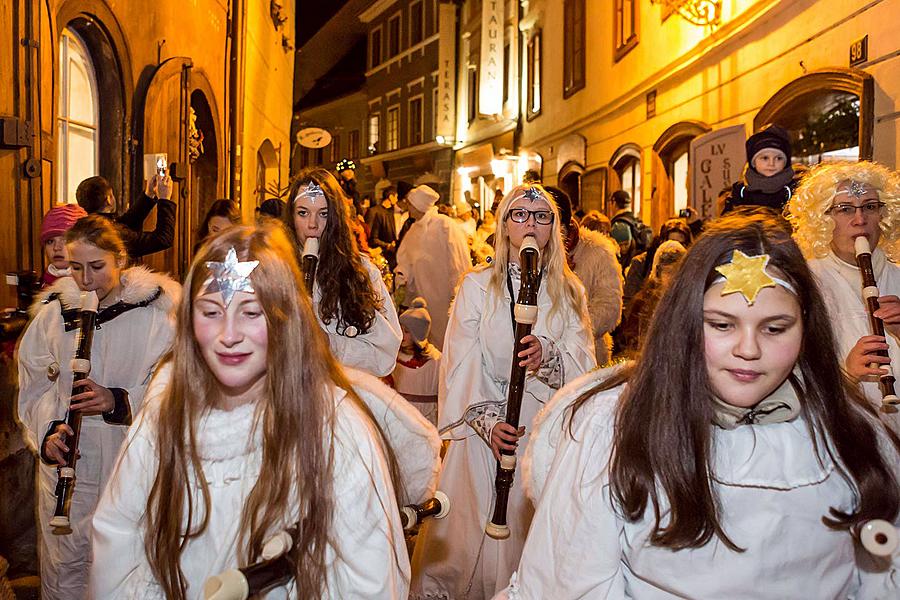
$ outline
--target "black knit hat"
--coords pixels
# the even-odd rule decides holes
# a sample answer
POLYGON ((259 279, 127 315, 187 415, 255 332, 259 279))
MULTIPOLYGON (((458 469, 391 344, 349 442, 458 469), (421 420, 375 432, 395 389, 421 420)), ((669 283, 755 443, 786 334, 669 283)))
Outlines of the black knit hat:
POLYGON ((786 130, 776 125, 771 125, 749 137, 745 144, 747 160, 751 165, 756 154, 760 151, 767 148, 773 148, 782 151, 786 158, 786 163, 790 165, 792 152, 789 134, 786 130))
POLYGON ((396 185, 397 194, 399 199, 405 199, 406 195, 415 187, 405 181, 399 180, 396 185))

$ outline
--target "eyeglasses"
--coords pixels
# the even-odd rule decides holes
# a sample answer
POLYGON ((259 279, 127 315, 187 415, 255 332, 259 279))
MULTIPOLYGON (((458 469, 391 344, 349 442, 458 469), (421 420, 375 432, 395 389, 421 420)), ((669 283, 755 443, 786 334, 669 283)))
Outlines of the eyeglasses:
POLYGON ((864 216, 878 216, 886 204, 882 202, 868 202, 858 206, 847 203, 843 203, 832 206, 830 211, 834 217, 849 219, 854 217, 857 210, 861 210, 864 216))
POLYGON ((546 210, 540 210, 534 211, 521 208, 515 208, 508 211, 506 217, 516 223, 526 223, 532 215, 537 225, 548 225, 552 223, 554 219, 554 215, 552 211, 546 210))

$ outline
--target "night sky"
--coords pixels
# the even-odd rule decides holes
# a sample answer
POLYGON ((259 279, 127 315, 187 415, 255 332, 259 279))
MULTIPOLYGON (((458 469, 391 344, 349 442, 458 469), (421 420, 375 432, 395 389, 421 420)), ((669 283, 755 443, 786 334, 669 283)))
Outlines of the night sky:
POLYGON ((297 12, 297 32, 298 48, 307 42, 324 23, 344 5, 349 0, 297 0, 296 10, 297 12))

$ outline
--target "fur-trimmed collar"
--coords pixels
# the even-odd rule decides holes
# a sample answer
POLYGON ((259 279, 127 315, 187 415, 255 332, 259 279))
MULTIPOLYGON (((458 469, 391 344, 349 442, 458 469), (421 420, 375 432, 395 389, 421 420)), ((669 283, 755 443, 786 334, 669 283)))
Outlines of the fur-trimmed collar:
MULTIPOLYGON (((135 266, 121 272, 121 290, 120 301, 129 304, 134 304, 148 299, 160 289, 161 295, 152 305, 163 312, 172 312, 180 299, 182 286, 166 275, 154 272, 145 266, 135 266)), ((81 291, 72 277, 61 277, 49 287, 41 291, 28 311, 32 317, 38 313, 51 295, 58 294, 58 298, 64 309, 80 308, 80 295, 81 291)))

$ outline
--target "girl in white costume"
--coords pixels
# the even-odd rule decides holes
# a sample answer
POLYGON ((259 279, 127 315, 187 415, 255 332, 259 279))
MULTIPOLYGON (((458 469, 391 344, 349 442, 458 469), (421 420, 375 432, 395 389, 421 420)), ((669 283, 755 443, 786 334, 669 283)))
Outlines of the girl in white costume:
POLYGON ((634 366, 591 374, 561 392, 537 419, 526 459, 529 488, 538 505, 518 570, 505 596, 516 599, 810 598, 855 599, 898 598, 896 563, 865 555, 852 532, 866 520, 880 518, 896 523, 900 504, 897 475, 899 440, 841 372, 824 300, 806 263, 785 227, 770 218, 733 216, 710 226, 689 252, 657 307, 640 360, 634 366))
POLYGON ((44 291, 32 311, 35 317, 26 330, 18 350, 19 395, 18 414, 30 445, 40 452, 42 462, 38 464, 37 485, 42 594, 45 598, 81 600, 87 596, 88 575, 91 564, 90 519, 112 471, 115 458, 133 416, 137 413, 155 365, 171 341, 173 330, 172 311, 180 295, 180 286, 164 275, 153 273, 142 267, 124 268, 127 260, 124 245, 112 224, 100 215, 81 218, 66 234, 72 277, 62 277, 44 291), (63 424, 73 388, 73 375, 70 364, 74 354, 81 291, 96 291, 99 300, 98 325, 93 337, 90 374, 86 382, 89 390, 73 398, 72 408, 83 411, 75 484, 70 515, 72 533, 55 532, 49 524, 56 505, 57 465, 67 448, 64 434, 72 432, 63 424))
POLYGON ((493 510, 496 460, 500 449, 525 448, 532 418, 558 387, 595 367, 593 340, 582 286, 566 264, 556 205, 541 186, 518 186, 507 195, 497 209, 496 258, 493 265, 470 273, 463 279, 452 307, 441 364, 439 428, 445 440, 452 440, 445 458, 439 487, 454 500, 454 509, 447 518, 427 524, 417 540, 413 563, 414 576, 412 598, 472 599, 489 598, 506 584, 517 563, 534 508, 523 492, 518 471, 510 495, 508 516, 511 538, 497 541, 486 536, 484 530, 493 510), (526 235, 532 235, 542 251, 543 274, 538 297, 538 317, 530 336, 523 340, 528 346, 516 360, 528 367, 518 432, 505 423, 508 380, 513 359, 514 333, 511 310, 520 286, 519 249, 526 235))
POLYGON ((314 168, 301 172, 291 186, 283 221, 294 243, 299 259, 307 238, 319 238, 319 258, 312 298, 314 311, 323 329, 327 332, 332 352, 341 363, 380 377, 390 374, 394 367, 402 336, 397 314, 389 293, 378 270, 367 257, 360 253, 350 226, 347 205, 348 201, 334 177, 326 169, 314 168))
POLYGON ((356 371, 345 374, 328 351, 305 294, 297 293, 302 280, 290 243, 279 226, 258 229, 235 227, 204 245, 185 282, 186 297, 179 309, 173 350, 151 387, 146 408, 131 430, 114 477, 93 518, 95 559, 91 582, 94 598, 201 599, 205 579, 227 569, 258 562, 264 541, 282 529, 303 521, 293 548, 297 573, 289 583, 271 590, 267 598, 406 598, 410 573, 393 479, 401 476, 411 497, 399 496, 401 502, 421 500, 433 491, 439 445, 436 430, 394 393, 369 376, 356 371), (409 447, 415 458, 397 465, 385 437, 409 447))

